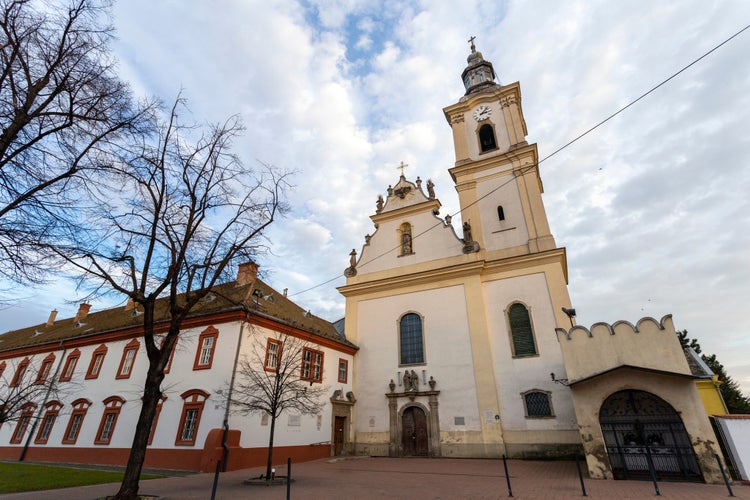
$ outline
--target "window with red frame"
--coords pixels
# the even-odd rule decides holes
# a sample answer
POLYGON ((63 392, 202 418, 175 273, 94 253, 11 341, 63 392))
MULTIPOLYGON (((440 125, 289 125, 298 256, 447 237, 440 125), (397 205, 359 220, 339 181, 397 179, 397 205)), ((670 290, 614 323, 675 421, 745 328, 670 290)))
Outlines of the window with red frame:
POLYGON ((322 382, 323 352, 306 348, 304 348, 303 351, 302 356, 301 379, 304 380, 314 382, 322 382))
POLYGON ((5 361, 4 361, 0 363, 0 376, 1 378, 5 370, 6 366, 7 366, 5 361))
POLYGON ((35 444, 46 444, 48 440, 55 422, 63 405, 58 401, 51 401, 45 405, 46 410, 41 422, 37 435, 34 440, 35 444))
POLYGON ((282 343, 277 340, 269 338, 267 342, 267 346, 264 364, 264 369, 267 371, 276 371, 278 368, 280 360, 282 347, 282 343))
MULTIPOLYGON (((164 370, 164 374, 168 374, 170 372, 172 364, 177 348, 178 339, 175 339, 175 343, 174 344, 168 361, 164 370)), ((164 349, 164 343, 166 339, 166 336, 162 338, 160 345, 160 349, 164 349)))
POLYGON ((73 409, 62 440, 62 444, 75 444, 78 438, 83 422, 88 410, 92 403, 88 400, 82 398, 72 402, 73 409))
POLYGON ((24 377, 27 371, 30 361, 28 357, 22 360, 17 366, 14 376, 10 383, 10 387, 16 387, 22 385, 24 377))
POLYGON ((135 338, 125 345, 116 376, 116 379, 125 379, 130 378, 134 365, 136 357, 140 344, 135 338))
POLYGON ((339 358, 338 371, 338 382, 343 383, 347 383, 348 377, 348 360, 339 358))
POLYGON ((193 370, 207 369, 211 368, 218 335, 218 330, 212 326, 210 326, 199 335, 198 345, 193 370))
POLYGON ((21 414, 17 422, 16 427, 10 440, 10 444, 17 444, 22 442, 25 433, 28 427, 36 407, 36 405, 32 403, 27 403, 21 407, 21 414))
POLYGON ((105 407, 99 427, 95 439, 94 444, 99 445, 107 445, 110 443, 112 435, 115 429, 116 423, 125 400, 117 396, 112 396, 103 401, 105 407))
POLYGON ((185 392, 181 396, 184 401, 183 408, 176 438, 175 445, 187 446, 191 446, 195 444, 201 417, 205 402, 210 394, 198 389, 194 389, 185 392))
POLYGON ((60 377, 60 381, 70 381, 74 373, 77 362, 80 356, 80 352, 78 349, 74 349, 68 356, 64 365, 62 373, 60 377))
POLYGON ((88 367, 85 379, 94 379, 98 378, 102 368, 104 360, 108 351, 107 345, 102 344, 93 351, 90 363, 88 367))
POLYGON ((164 402, 167 398, 166 396, 162 396, 160 400, 157 404, 156 411, 152 422, 149 436, 148 441, 148 445, 151 445, 153 441, 159 418, 164 402))
POLYGON ((35 384, 41 384, 45 383, 51 372, 51 369, 55 359, 55 355, 51 353, 43 360, 36 378, 35 384))

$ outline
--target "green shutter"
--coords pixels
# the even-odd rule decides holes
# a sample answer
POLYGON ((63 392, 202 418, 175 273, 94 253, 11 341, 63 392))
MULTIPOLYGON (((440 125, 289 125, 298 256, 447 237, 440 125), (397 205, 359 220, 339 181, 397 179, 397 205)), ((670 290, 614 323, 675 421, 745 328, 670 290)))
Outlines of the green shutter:
POLYGON ((516 303, 512 305, 509 311, 509 320, 514 349, 514 356, 529 356, 537 354, 528 311, 524 305, 516 303))

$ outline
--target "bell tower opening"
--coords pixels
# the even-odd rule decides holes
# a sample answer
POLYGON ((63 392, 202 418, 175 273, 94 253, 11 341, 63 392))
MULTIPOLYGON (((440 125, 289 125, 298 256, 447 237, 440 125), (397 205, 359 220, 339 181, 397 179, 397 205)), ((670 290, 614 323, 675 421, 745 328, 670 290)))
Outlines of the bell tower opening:
POLYGON ((497 149, 497 146, 495 138, 494 128, 490 124, 486 124, 479 128, 479 132, 480 148, 481 152, 487 152, 492 150, 497 149))

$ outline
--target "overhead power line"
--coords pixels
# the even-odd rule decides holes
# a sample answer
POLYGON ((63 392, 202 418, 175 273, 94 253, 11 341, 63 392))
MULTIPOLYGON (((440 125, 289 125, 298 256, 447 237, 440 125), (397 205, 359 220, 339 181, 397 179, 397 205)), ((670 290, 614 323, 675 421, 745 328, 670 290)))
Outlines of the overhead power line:
MULTIPOLYGON (((521 169, 521 175, 537 167, 542 163, 570 146, 597 129, 615 117, 640 101, 684 72, 749 29, 750 25, 747 25, 668 77, 619 109, 555 150, 537 162, 521 169)), ((330 279, 298 292, 289 295, 290 297, 303 294, 339 279, 342 275, 338 275, 330 279)), ((513 180, 512 178, 499 185, 464 208, 470 207, 493 194, 513 180)), ((399 249, 401 245, 398 245, 360 264, 360 267, 368 264, 399 249)), ((443 226, 443 222, 439 222, 425 230, 413 236, 413 240, 422 236, 435 228, 443 226)), ((454 217, 461 213, 462 209, 450 215, 454 217)))

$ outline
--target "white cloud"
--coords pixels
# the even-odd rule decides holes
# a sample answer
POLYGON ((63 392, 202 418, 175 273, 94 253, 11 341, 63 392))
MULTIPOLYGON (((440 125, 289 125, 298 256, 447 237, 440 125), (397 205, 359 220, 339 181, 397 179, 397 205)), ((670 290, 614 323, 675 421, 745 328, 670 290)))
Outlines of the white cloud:
MULTIPOLYGON (((378 194, 397 181, 399 161, 408 162, 407 177, 433 178, 445 214, 457 211, 457 197, 447 170, 454 162, 451 133, 441 110, 464 94, 460 78, 469 49, 465 42, 471 34, 504 83, 520 81, 529 142, 537 142, 542 158, 741 28, 739 20, 750 18, 750 4, 744 1, 655 3, 645 0, 626 2, 488 1, 371 2, 347 0, 306 2, 224 1, 217 5, 127 1, 115 6, 122 73, 139 93, 172 99, 182 85, 195 115, 214 122, 239 112, 249 130, 236 149, 248 164, 258 159, 297 172, 289 199, 293 212, 270 232, 276 251, 262 262, 272 286, 295 293, 335 277, 333 282, 292 298, 330 320, 343 315, 343 299, 336 291, 351 248, 361 249, 378 194)), ((743 328, 750 266, 745 253, 750 243, 750 174, 745 166, 750 144, 745 131, 750 129, 750 67, 746 63, 750 33, 745 33, 608 123, 540 165, 547 213, 558 244, 568 248, 571 296, 582 324, 673 313, 677 327, 687 329, 750 391, 750 365, 742 355, 750 346, 743 328)), ((61 298, 57 292, 35 300, 50 306, 22 317, 1 313, 9 328, 43 320, 61 298)))

